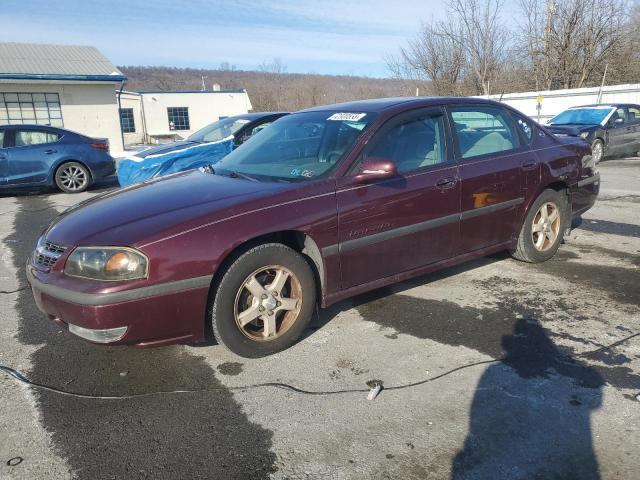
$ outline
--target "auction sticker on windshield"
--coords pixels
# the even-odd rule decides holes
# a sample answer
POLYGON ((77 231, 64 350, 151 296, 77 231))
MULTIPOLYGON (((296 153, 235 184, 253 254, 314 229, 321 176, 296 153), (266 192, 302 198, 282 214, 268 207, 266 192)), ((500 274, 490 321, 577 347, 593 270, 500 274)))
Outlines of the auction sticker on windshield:
POLYGON ((326 119, 328 120, 337 121, 356 121, 360 120, 366 116, 366 113, 335 113, 326 119))

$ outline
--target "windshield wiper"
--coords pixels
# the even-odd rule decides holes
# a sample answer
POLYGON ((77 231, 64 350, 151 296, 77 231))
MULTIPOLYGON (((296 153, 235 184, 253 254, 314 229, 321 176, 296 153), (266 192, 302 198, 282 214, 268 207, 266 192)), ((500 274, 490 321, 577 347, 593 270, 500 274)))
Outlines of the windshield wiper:
POLYGON ((241 172, 233 171, 229 171, 229 172, 228 176, 232 178, 241 178, 252 181, 258 182, 259 180, 256 178, 241 172))

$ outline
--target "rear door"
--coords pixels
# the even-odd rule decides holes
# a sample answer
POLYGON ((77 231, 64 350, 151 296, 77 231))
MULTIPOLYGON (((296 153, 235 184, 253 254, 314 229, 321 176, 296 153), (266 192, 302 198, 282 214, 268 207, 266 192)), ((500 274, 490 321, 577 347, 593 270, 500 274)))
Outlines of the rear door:
POLYGON ((453 161, 447 139, 449 135, 445 114, 442 108, 427 108, 400 114, 388 121, 368 143, 349 175, 341 180, 337 193, 339 228, 339 246, 343 288, 353 287, 414 269, 455 256, 459 235, 460 185, 457 166, 453 161), (392 160, 397 164, 399 176, 366 184, 355 184, 352 179, 359 170, 359 163, 373 157, 392 160))
POLYGON ((456 139, 456 153, 460 164, 461 196, 460 254, 499 244, 511 240, 519 224, 519 209, 524 200, 522 179, 524 171, 531 172, 535 177, 538 167, 537 157, 523 142, 518 134, 516 124, 508 111, 502 107, 489 105, 465 106, 448 106, 449 113, 456 139))
POLYGON ((0 127, 0 186, 7 183, 8 171, 8 153, 5 147, 5 141, 8 142, 8 130, 0 127))
POLYGON ((27 184, 44 182, 47 178, 51 168, 62 154, 60 150, 61 146, 59 142, 60 134, 44 129, 25 127, 16 127, 13 145, 8 150, 8 163, 9 167, 8 184, 27 184))

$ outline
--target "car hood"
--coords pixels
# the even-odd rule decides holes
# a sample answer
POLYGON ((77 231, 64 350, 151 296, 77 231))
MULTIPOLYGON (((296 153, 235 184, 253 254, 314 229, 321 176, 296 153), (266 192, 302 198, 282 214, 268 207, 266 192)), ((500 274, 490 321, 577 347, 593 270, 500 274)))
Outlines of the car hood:
POLYGON ((561 125, 548 125, 547 127, 552 133, 557 134, 563 135, 578 136, 580 133, 594 131, 601 127, 599 124, 588 125, 580 124, 563 124, 561 125))
POLYGON ((163 144, 153 147, 148 148, 137 152, 132 155, 136 156, 134 157, 145 158, 150 155, 161 154, 167 153, 185 148, 191 146, 195 145, 199 142, 185 140, 183 141, 179 141, 168 143, 163 144))
POLYGON ((110 192, 81 203, 63 212, 46 231, 46 239, 61 246, 84 245, 108 245, 139 246, 154 240, 175 234, 209 221, 216 221, 241 212, 246 203, 292 188, 291 184, 256 182, 206 173, 197 170, 172 175, 149 182, 110 192))

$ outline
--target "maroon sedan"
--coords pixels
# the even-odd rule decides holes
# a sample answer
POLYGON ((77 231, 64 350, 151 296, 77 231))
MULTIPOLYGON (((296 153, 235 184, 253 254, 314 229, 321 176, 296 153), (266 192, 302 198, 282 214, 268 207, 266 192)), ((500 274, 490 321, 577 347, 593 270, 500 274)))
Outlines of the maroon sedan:
POLYGON ((63 213, 44 231, 26 269, 39 309, 71 332, 91 342, 148 346, 200 341, 211 328, 217 340, 239 355, 253 357, 270 354, 292 345, 307 328, 317 303, 325 307, 344 298, 505 249, 520 261, 541 262, 554 256, 571 221, 594 204, 599 190, 599 176, 592 163, 589 145, 574 137, 559 138, 511 108, 493 101, 459 98, 400 98, 357 102, 313 108, 281 118, 212 168, 182 173, 97 197, 63 213))

